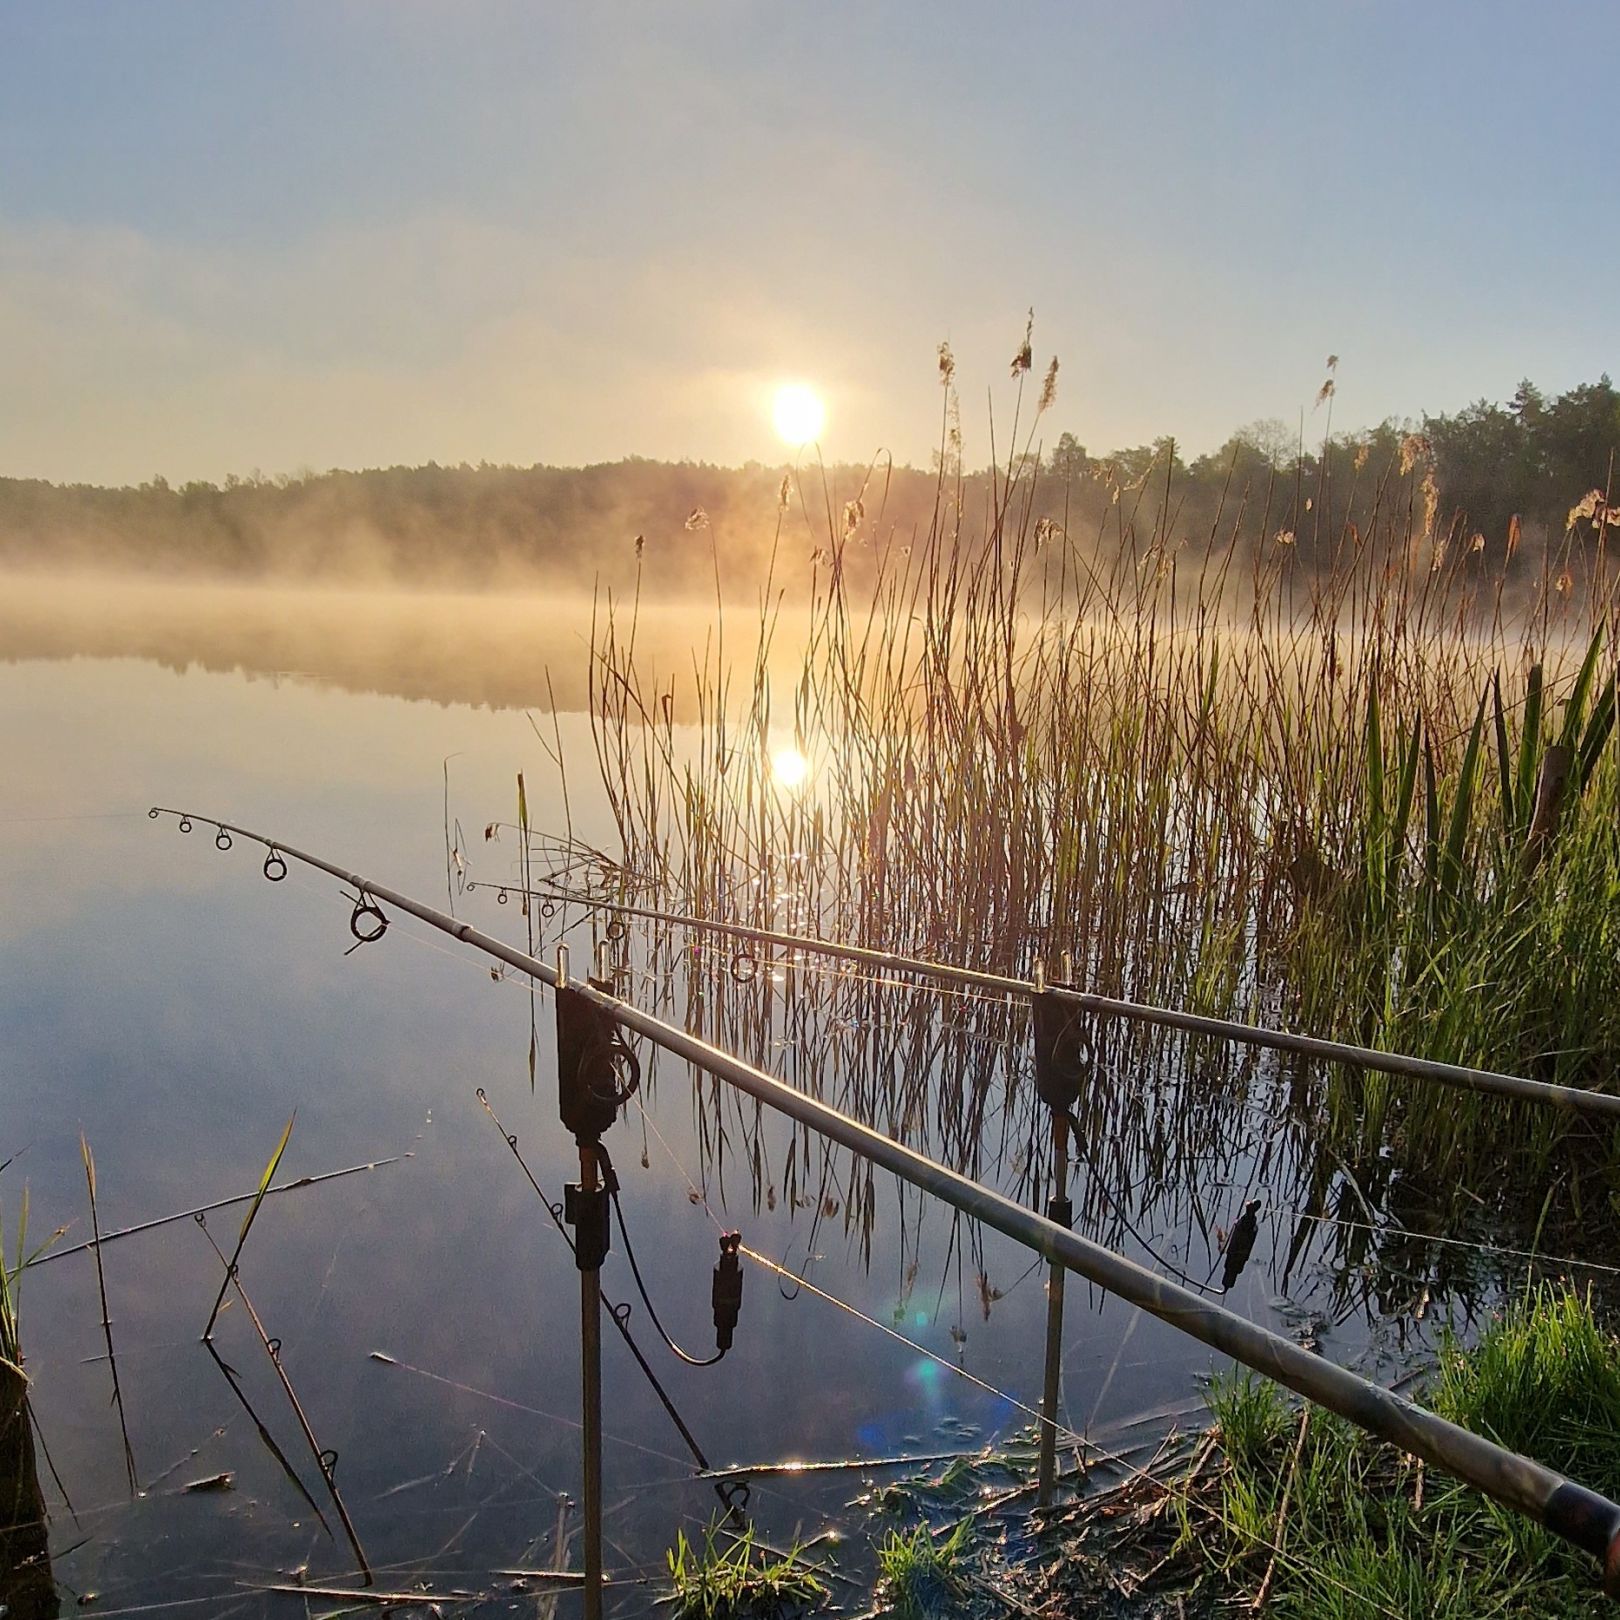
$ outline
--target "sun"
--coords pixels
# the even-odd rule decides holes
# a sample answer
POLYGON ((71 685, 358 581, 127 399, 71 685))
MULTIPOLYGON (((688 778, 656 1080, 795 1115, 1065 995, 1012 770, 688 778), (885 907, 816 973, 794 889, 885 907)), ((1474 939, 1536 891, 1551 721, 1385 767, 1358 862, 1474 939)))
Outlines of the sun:
POLYGON ((776 391, 773 406, 773 421, 779 436, 789 445, 798 447, 817 439, 823 430, 826 414, 822 400, 811 388, 803 384, 784 384, 776 391))
POLYGON ((791 791, 805 784, 810 774, 810 763, 797 748, 789 746, 781 749, 774 754, 771 761, 772 777, 780 786, 791 791))

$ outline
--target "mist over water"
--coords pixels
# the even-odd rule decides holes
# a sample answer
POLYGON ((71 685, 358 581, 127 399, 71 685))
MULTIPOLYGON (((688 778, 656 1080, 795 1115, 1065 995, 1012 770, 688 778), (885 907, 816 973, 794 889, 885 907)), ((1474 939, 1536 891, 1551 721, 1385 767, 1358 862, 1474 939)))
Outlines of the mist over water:
MULTIPOLYGON (((633 603, 586 591, 449 593, 421 590, 161 581, 118 575, 53 575, 28 573, 6 576, 0 592, 0 657, 6 659, 135 658, 178 671, 190 669, 314 683, 352 692, 494 709, 583 711, 588 707, 593 619, 604 629, 610 612, 635 619, 637 643, 650 668, 673 675, 678 720, 692 717, 692 663, 713 640, 716 618, 713 593, 633 603)), ((729 608, 724 627, 731 655, 749 659, 758 639, 758 601, 729 608)), ((777 669, 790 676, 798 647, 790 626, 777 651, 777 669)))

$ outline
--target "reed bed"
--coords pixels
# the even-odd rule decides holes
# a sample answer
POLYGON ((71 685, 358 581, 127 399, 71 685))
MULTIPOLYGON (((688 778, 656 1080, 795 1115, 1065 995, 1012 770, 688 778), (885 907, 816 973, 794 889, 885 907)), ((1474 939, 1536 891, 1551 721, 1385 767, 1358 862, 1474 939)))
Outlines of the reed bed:
MULTIPOLYGON (((590 864, 594 892, 760 927, 797 929, 1011 973, 1040 962, 1095 991, 1589 1086, 1613 1085, 1620 1040, 1620 774, 1614 743, 1617 602, 1612 567, 1573 534, 1526 576, 1435 529, 1432 507, 1364 497, 1359 521, 1317 533, 1308 566, 1292 536, 1252 520, 1259 492, 1233 493, 1202 536, 1182 535, 1169 471, 1153 506, 1118 502, 1098 532, 1073 536, 1050 517, 1036 457, 1012 455, 973 515, 960 478, 941 475, 930 529, 906 536, 883 529, 881 468, 846 502, 784 483, 774 551, 814 541, 818 566, 802 605, 768 579, 747 619, 725 613, 717 545, 713 629, 686 672, 658 672, 637 653, 637 601, 602 600, 593 626, 591 711, 597 763, 620 847, 590 864), (804 786, 785 786, 772 761, 789 744, 811 765, 804 786), (794 506, 822 510, 802 541, 794 506)), ((1560 1115, 1410 1082, 1263 1062, 1182 1038, 1100 1026, 1083 1122, 1121 1172, 1143 1152, 1196 1161, 1232 1128, 1199 1119, 1211 1099, 1298 1126, 1281 1148, 1313 1213, 1350 1194, 1367 1213, 1412 1187, 1467 1189, 1476 1208, 1519 1224, 1587 1219, 1604 1200, 1619 1143, 1560 1115)), ((726 951, 684 978, 688 1023, 764 1056, 803 1047, 802 1082, 976 1173, 1015 1162, 1037 1196, 1043 1164, 1019 1007, 989 999, 919 1014, 914 993, 795 966, 774 976, 726 951)), ((724 1100, 714 1085, 699 1106, 700 1124, 725 1147, 724 1100)), ((684 961, 685 940, 654 939, 649 963, 684 961)), ((782 1172, 802 1184, 803 1157, 782 1172)))

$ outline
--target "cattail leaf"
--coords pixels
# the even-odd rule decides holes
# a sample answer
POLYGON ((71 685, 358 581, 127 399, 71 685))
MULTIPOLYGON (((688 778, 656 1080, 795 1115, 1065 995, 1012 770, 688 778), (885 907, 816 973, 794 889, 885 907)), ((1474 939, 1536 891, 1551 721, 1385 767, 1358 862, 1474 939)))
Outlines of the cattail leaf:
POLYGON ((1482 694, 1464 753, 1448 828, 1443 863, 1445 891, 1450 899, 1458 898, 1464 873, 1464 855, 1471 821, 1487 696, 1482 694))
POLYGON ((1581 739, 1577 755, 1578 784, 1583 793, 1613 730, 1616 711, 1616 677, 1612 674, 1601 690, 1581 739))
POLYGON ((1424 865, 1426 886, 1432 896, 1437 886, 1440 842, 1440 816, 1436 770, 1431 740, 1425 735, 1423 743, 1425 778, 1425 826, 1424 865))
POLYGON ((1414 719, 1410 740, 1403 752, 1397 789, 1397 801, 1387 854, 1388 863, 1385 884, 1386 895, 1393 896, 1398 880, 1415 794, 1418 764, 1422 740, 1422 721, 1420 715, 1414 719))
POLYGON ((1592 637, 1565 707, 1559 741, 1561 745, 1574 750, 1582 730, 1582 720, 1602 649, 1603 633, 1601 627, 1592 637))
POLYGON ((1532 810, 1540 751, 1540 729, 1543 691, 1542 668, 1538 662, 1528 673, 1514 796, 1515 826, 1521 828, 1528 826, 1532 810))
POLYGON ((1515 809, 1513 795, 1513 769, 1501 690, 1500 671, 1493 671, 1491 684, 1493 719, 1498 765, 1500 805, 1504 834, 1511 843, 1516 833, 1515 809))

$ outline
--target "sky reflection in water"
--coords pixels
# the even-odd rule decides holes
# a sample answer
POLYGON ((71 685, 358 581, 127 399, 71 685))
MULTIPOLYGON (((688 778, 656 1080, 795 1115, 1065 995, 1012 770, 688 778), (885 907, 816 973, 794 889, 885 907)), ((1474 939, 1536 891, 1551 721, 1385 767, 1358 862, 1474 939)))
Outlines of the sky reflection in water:
MULTIPOLYGON (((8 1230, 28 1181, 31 1234, 87 1235, 79 1128, 95 1150, 104 1230, 249 1189, 295 1109, 283 1180, 403 1153, 403 1163, 268 1201, 244 1255, 242 1276, 324 1445, 370 1558, 389 1583, 489 1584, 489 1570, 571 1562, 556 1536, 561 1496, 577 1496, 577 1279, 567 1253, 473 1095, 483 1085, 552 1199, 572 1173, 573 1146, 555 1122, 550 1003, 540 1006, 536 1093, 529 1087, 529 995, 514 975, 494 983, 484 961, 403 918, 382 943, 353 952, 338 884, 297 868, 276 888, 260 880, 261 851, 146 819, 148 804, 180 805, 282 837, 436 904, 446 903, 443 761, 479 878, 511 879, 515 848, 475 842, 485 821, 512 818, 515 771, 525 769, 533 824, 560 826, 555 777, 522 713, 348 691, 299 679, 169 669, 147 659, 38 657, 0 666, 0 719, 13 766, 0 809, 0 1156, 20 1154, 0 1184, 8 1230)), ((242 1589, 307 1565, 312 1578, 347 1579, 350 1555, 314 1523, 197 1339, 220 1278, 218 1262, 190 1222, 106 1248, 108 1301, 143 1498, 128 1502, 91 1261, 68 1256, 27 1276, 22 1323, 40 1430, 80 1520, 48 1484, 58 1578, 108 1607, 196 1598, 202 1612, 274 1602, 242 1589), (188 1494, 185 1483, 229 1471, 234 1491, 188 1494)), ((657 1352, 638 1300, 630 1322, 712 1462, 939 1451, 1012 1433, 1026 1414, 814 1295, 750 1268, 736 1350, 717 1370, 695 1373, 657 1352)), ((813 1283, 1021 1402, 1038 1401, 1044 1294, 1023 1253, 993 1234, 962 1243, 948 1211, 899 1201, 887 1178, 876 1189, 870 1266, 839 1211, 814 1223, 813 1283), (980 1309, 979 1264, 1003 1297, 980 1309)), ((769 1117, 759 1126, 766 1187, 746 1173, 740 1135, 726 1165, 702 1164, 688 1079, 669 1062, 650 1066, 647 1169, 635 1117, 610 1135, 631 1228, 662 1315, 678 1339, 704 1346, 716 1230, 686 1177, 751 1246, 801 1267, 813 1224, 774 1184, 790 1135, 769 1117)), ((706 1522, 716 1507, 657 1402, 611 1334, 606 1351, 610 1564, 655 1571, 681 1519, 706 1522)), ((1099 1431, 1136 1414, 1185 1406, 1211 1359, 1191 1342, 1078 1284, 1070 1285, 1065 1370, 1069 1422, 1099 1431)), ((219 1327, 221 1354, 324 1509, 317 1479, 248 1321, 234 1304, 219 1327)), ((812 1531, 857 1492, 856 1474, 762 1480, 752 1501, 768 1536, 812 1531)), ((1274 1325, 1294 1326, 1309 1306, 1310 1269, 1280 1301, 1269 1231, 1229 1305, 1274 1325)), ((523 940, 518 910, 469 894, 455 904, 492 931, 523 940)), ((605 833, 582 767, 568 781, 575 827, 605 833)), ((587 723, 575 712, 559 722, 570 759, 591 759, 587 723)), ((1369 1330, 1349 1323, 1325 1345, 1341 1361, 1363 1350, 1369 1330)), ((621 1252, 603 1277, 612 1298, 632 1297, 621 1252)), ((240 1217, 225 1211, 208 1228, 227 1249, 240 1217)), ((829 1196, 847 1201, 841 1160, 829 1196)), ((1209 1191, 1217 1216, 1237 1194, 1209 1191)))

